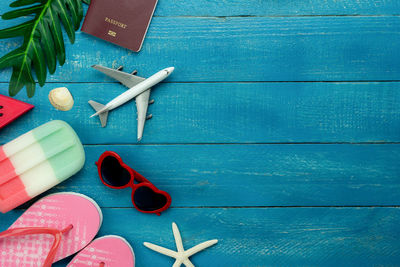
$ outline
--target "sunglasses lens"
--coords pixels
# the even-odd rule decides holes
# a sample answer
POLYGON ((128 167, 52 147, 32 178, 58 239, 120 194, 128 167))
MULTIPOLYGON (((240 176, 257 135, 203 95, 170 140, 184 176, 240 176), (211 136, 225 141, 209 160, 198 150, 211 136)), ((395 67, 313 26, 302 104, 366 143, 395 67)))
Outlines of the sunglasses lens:
POLYGON ((166 205, 167 203, 167 199, 164 195, 158 194, 152 191, 149 187, 143 186, 141 186, 135 191, 134 196, 134 201, 136 205, 140 210, 147 211, 152 211, 160 209, 166 205))
POLYGON ((103 159, 101 166, 101 173, 103 181, 111 186, 117 187, 121 187, 129 183, 131 176, 129 172, 124 168, 120 165, 119 161, 114 157, 110 156, 108 156, 103 159))

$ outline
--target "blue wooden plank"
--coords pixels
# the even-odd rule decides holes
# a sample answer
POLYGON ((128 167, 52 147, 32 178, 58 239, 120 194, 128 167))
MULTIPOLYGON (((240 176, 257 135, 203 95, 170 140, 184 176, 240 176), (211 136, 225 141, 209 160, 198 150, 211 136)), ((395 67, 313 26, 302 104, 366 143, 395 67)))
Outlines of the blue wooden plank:
POLYGON ((284 16, 307 15, 351 15, 400 14, 400 3, 395 0, 380 0, 376 1, 364 0, 353 1, 339 0, 310 0, 302 1, 282 0, 278 1, 272 0, 265 0, 231 1, 227 2, 215 0, 189 1, 190 0, 175 0, 169 1, 161 0, 157 9, 155 15, 166 16, 239 16, 253 15, 262 16, 284 16))
MULTIPOLYGON (((375 17, 249 17, 213 18, 189 17, 158 17, 153 20, 141 52, 137 54, 82 33, 78 33, 75 46, 67 45, 67 62, 62 68, 58 68, 55 74, 49 77, 47 81, 102 82, 110 80, 102 76, 94 75, 88 67, 97 63, 109 66, 127 65, 127 69, 139 69, 142 75, 150 75, 159 69, 168 66, 176 66, 176 71, 168 80, 178 82, 221 81, 313 81, 398 80, 400 70, 397 50, 400 45, 400 20, 396 17, 379 16, 375 17)), ((16 47, 16 41, 2 40, 0 44, 0 54, 2 55, 16 47)), ((0 81, 9 82, 10 70, 0 72, 0 81)))
MULTIPOLYGON (((355 266, 396 266, 400 260, 400 232, 398 226, 400 222, 400 208, 306 208, 232 209, 190 209, 184 208, 170 210, 161 216, 140 214, 134 211, 123 209, 103 209, 104 221, 99 235, 114 234, 123 236, 132 244, 136 257, 136 266, 172 266, 173 260, 149 250, 141 244, 146 241, 173 249, 175 248, 170 224, 175 221, 180 229, 185 247, 189 248, 201 242, 215 238, 220 239, 218 244, 192 257, 193 263, 197 266, 355 266)), ((0 229, 6 229, 15 218, 20 215, 22 211, 15 211, 5 215, 0 215, 0 229)), ((66 260, 54 266, 65 266, 69 260, 66 260)))
POLYGON ((130 189, 114 190, 103 185, 100 180, 94 163, 104 151, 111 150, 119 153, 127 164, 147 177, 160 189, 171 193, 173 207, 280 206, 343 206, 400 205, 400 167, 398 163, 400 156, 400 145, 159 145, 125 146, 86 146, 86 163, 82 171, 57 187, 50 192, 74 191, 90 195, 97 199, 101 207, 132 207, 130 189))
MULTIPOLYGON (((218 83, 163 83, 152 91, 152 97, 157 102, 148 109, 155 117, 146 123, 142 143, 264 143, 287 142, 400 142, 400 96, 399 83, 392 83, 218 83)), ((29 130, 52 119, 61 119, 69 122, 78 133, 84 144, 111 144, 136 143, 136 108, 133 102, 126 105, 110 113, 107 128, 101 128, 98 118, 88 118, 94 112, 86 102, 90 99, 105 103, 124 91, 125 87, 115 83, 109 84, 67 84, 75 99, 75 106, 70 112, 56 111, 49 103, 47 94, 52 89, 66 84, 49 84, 38 90, 35 98, 29 99, 22 93, 17 98, 31 103, 36 106, 32 111, 1 131, 0 143, 4 143, 29 130)), ((94 77, 101 79, 102 75, 91 69, 87 71, 94 77)), ((0 91, 6 94, 6 84, 0 91)))
MULTIPOLYGON (((191 1, 189 0, 160 0, 155 12, 155 16, 244 16, 248 15, 259 16, 285 16, 308 15, 396 15, 400 14, 400 3, 395 0, 376 0, 372 1, 368 0, 349 1, 345 0, 312 0, 300 1, 282 0, 278 1, 272 0, 262 0, 232 1, 226 2, 214 0, 191 1)), ((0 14, 10 10, 6 4, 0 6, 0 14)), ((84 5, 86 11, 88 6, 84 5)), ((7 3, 13 2, 8 0, 7 3)))

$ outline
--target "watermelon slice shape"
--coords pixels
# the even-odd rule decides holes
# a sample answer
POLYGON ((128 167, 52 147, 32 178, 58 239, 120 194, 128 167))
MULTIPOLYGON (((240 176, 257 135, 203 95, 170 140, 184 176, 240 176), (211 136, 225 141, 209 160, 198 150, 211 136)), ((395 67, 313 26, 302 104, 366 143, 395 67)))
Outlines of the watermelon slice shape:
POLYGON ((0 94, 0 129, 2 128, 30 110, 34 107, 33 105, 14 99, 0 94))

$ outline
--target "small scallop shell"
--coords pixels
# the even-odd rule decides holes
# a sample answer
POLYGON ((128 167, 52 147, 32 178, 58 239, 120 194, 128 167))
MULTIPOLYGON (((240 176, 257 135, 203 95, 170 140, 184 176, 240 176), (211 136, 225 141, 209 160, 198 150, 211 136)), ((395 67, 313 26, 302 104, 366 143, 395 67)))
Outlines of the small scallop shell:
POLYGON ((62 111, 66 111, 70 110, 73 106, 74 105, 74 101, 72 96, 68 89, 65 87, 59 87, 61 88, 56 88, 50 91, 49 96, 50 103, 57 109, 62 111))

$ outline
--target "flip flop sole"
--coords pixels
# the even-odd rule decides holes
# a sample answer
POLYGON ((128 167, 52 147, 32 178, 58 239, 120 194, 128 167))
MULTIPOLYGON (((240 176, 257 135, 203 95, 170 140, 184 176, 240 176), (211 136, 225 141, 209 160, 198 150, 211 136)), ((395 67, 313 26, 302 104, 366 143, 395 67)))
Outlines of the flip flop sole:
POLYGON ((93 241, 85 248, 75 256, 71 262, 67 267, 79 267, 100 266, 103 262, 105 267, 135 267, 135 256, 132 248, 128 242, 123 238, 119 236, 112 235, 108 235, 96 239, 93 241))
MULTIPOLYGON (((29 208, 11 225, 9 229, 28 227, 46 227, 61 230, 72 224, 73 228, 62 236, 61 242, 55 257, 54 262, 67 257, 79 251, 92 241, 101 226, 102 220, 102 213, 95 201, 85 195, 67 192, 68 193, 58 193, 47 196, 37 201, 29 208)), ((19 237, 9 237, 0 239, 0 266, 4 267, 15 266, 21 267, 34 266, 42 266, 49 252, 51 246, 54 240, 53 236, 44 234, 36 234, 19 237)))

